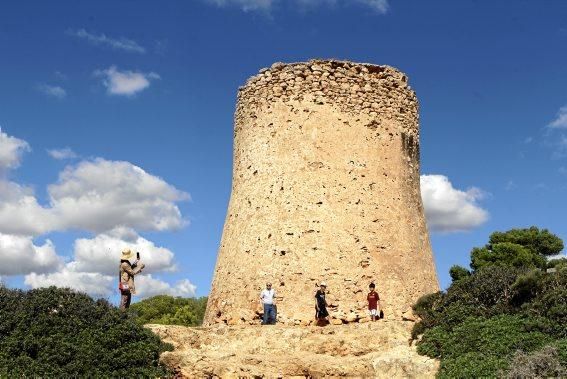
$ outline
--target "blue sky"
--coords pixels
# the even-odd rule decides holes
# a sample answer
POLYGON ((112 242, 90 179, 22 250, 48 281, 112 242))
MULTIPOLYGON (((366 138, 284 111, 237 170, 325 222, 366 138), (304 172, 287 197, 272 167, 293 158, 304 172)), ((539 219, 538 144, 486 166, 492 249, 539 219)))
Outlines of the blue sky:
POLYGON ((277 61, 290 62, 319 58, 335 58, 391 65, 407 73, 421 103, 421 157, 425 202, 439 277, 443 288, 449 284, 448 269, 453 264, 467 265, 471 248, 485 243, 490 231, 535 225, 547 228, 566 240, 567 143, 567 3, 563 1, 516 1, 254 0, 189 0, 161 2, 149 1, 29 1, 7 2, 0 4, 0 250, 0 275, 7 284, 24 288, 52 284, 67 285, 113 299, 115 247, 130 243, 151 253, 153 268, 146 276, 146 296, 161 292, 177 295, 207 295, 230 193, 232 149, 232 121, 237 89, 249 76, 277 61))

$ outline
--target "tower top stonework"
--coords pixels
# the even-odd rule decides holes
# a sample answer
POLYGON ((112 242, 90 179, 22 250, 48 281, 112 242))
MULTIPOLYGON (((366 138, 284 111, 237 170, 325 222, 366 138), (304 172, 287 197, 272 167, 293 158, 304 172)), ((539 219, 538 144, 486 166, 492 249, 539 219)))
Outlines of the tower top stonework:
POLYGON ((333 319, 345 323, 357 322, 365 317, 368 286, 372 281, 376 284, 386 318, 399 318, 421 295, 437 291, 438 285, 420 194, 418 103, 405 75, 392 67, 333 60, 315 60, 307 62, 288 64, 276 63, 248 80, 247 84, 239 89, 234 128, 234 153, 232 191, 204 323, 250 324, 258 323, 259 293, 267 281, 273 283, 277 296, 279 321, 288 324, 308 324, 314 318, 314 292, 321 281, 327 282, 329 310, 333 319))

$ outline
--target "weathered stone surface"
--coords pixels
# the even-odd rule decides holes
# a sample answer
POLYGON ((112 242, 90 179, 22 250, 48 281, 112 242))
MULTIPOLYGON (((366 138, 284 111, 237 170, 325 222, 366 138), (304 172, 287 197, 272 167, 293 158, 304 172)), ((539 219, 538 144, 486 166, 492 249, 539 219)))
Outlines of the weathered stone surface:
POLYGON ((378 321, 368 323, 321 327, 311 326, 240 326, 228 327, 222 324, 205 328, 188 328, 180 326, 148 325, 161 338, 174 345, 175 351, 163 353, 160 359, 168 365, 177 368, 179 373, 186 378, 311 378, 330 377, 366 378, 434 378, 439 362, 417 354, 414 347, 408 344, 409 329, 413 323, 397 321, 378 321))
POLYGON ((240 88, 235 116, 234 162, 232 192, 204 324, 254 324, 260 322, 257 310, 259 293, 267 281, 272 282, 277 292, 279 321, 289 325, 306 324, 314 318, 314 290, 320 281, 328 282, 330 313, 343 322, 356 323, 366 315, 366 291, 371 280, 376 283, 387 320, 401 320, 402 316, 421 295, 439 290, 420 197, 418 104, 404 74, 391 67, 347 62, 320 60, 286 65, 278 63, 251 78, 245 86, 240 88))

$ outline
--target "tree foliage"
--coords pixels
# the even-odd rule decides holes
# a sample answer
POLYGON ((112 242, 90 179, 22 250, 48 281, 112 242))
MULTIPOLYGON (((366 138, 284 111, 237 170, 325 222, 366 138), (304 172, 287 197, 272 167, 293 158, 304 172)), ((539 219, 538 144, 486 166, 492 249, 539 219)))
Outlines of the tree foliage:
POLYGON ((513 229, 506 232, 495 232, 490 235, 488 243, 483 247, 473 249, 471 253, 471 267, 475 270, 492 265, 500 265, 505 267, 542 268, 547 268, 547 262, 546 257, 556 255, 560 253, 564 246, 563 241, 558 237, 545 229, 540 230, 536 227, 523 229, 513 229))
POLYGON ((564 246, 562 240, 547 231, 533 227, 528 229, 514 229, 507 232, 496 232, 491 235, 488 244, 481 248, 474 248, 471 252, 471 271, 459 266, 452 267, 450 271, 453 282, 446 291, 424 296, 414 305, 414 309, 421 319, 413 328, 413 338, 421 337, 418 343, 418 351, 422 354, 442 359, 439 377, 487 377, 502 376, 517 377, 517 372, 554 372, 567 366, 567 265, 564 259, 547 262, 546 256, 558 254, 564 246), (541 367, 532 363, 539 351, 548 351, 557 351, 555 361, 551 360, 541 367), (517 371, 510 364, 511 360, 527 362, 523 370, 517 371), (546 267, 555 267, 555 272, 547 272, 546 267))
POLYGON ((94 300, 87 295, 70 290, 52 287, 27 291, 17 290, 0 287, 0 377, 147 377, 168 376, 168 370, 159 364, 159 356, 162 351, 171 349, 170 345, 163 344, 158 337, 148 330, 143 328, 131 317, 104 300, 94 300))
POLYGON ((470 276, 470 271, 463 267, 461 266, 455 265, 450 268, 450 269, 449 273, 452 280, 453 281, 455 281, 466 278, 470 276))
POLYGON ((133 304, 130 309, 137 315, 137 319, 140 324, 166 324, 190 326, 201 326, 203 319, 207 301, 207 297, 195 298, 188 298, 174 297, 166 295, 158 295, 133 304))
POLYGON ((534 226, 524 229, 512 229, 506 232, 494 232, 489 239, 489 246, 506 242, 522 246, 537 254, 540 254, 544 256, 551 256, 559 254, 564 249, 564 243, 559 237, 551 233, 546 229, 540 229, 534 226))

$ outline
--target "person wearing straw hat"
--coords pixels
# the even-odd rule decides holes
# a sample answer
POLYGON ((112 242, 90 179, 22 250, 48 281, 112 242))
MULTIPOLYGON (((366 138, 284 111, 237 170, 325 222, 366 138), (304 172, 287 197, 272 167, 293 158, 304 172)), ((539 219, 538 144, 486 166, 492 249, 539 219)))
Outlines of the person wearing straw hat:
POLYGON ((119 271, 119 289, 121 293, 120 309, 125 310, 129 308, 131 301, 132 294, 136 293, 135 289, 134 276, 141 273, 145 265, 142 263, 139 264, 139 259, 130 264, 130 260, 133 256, 131 249, 124 249, 122 252, 119 271))

